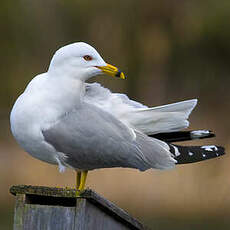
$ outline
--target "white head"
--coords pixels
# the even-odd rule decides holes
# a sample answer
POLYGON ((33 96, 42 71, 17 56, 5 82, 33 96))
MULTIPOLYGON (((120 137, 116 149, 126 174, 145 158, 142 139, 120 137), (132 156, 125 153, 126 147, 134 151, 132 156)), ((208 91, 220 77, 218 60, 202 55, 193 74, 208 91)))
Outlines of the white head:
POLYGON ((69 77, 77 79, 84 81, 94 76, 104 73, 114 76, 116 76, 124 79, 125 78, 124 74, 115 67, 106 63, 95 49, 91 46, 83 42, 78 42, 76 43, 70 44, 63 47, 56 51, 51 61, 48 72, 53 76, 62 76, 69 77))

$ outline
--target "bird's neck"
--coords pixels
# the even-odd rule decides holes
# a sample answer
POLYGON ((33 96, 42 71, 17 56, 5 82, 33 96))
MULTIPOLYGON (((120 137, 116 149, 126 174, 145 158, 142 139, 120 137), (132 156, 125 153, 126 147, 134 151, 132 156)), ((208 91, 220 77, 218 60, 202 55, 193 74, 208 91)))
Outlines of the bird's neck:
POLYGON ((70 104, 71 106, 75 105, 76 106, 80 105, 82 103, 85 92, 85 82, 81 80, 75 79, 69 79, 61 78, 55 79, 53 78, 50 82, 51 86, 53 90, 54 95, 53 100, 55 100, 55 103, 61 103, 61 104, 65 103, 66 105, 70 104))

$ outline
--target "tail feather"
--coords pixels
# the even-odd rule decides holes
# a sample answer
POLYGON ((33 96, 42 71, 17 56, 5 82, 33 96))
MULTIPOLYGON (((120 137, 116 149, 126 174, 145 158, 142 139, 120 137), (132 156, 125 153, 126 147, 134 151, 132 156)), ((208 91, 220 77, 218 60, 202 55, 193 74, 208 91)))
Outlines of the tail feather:
POLYGON ((197 103, 197 99, 192 99, 194 100, 189 100, 171 104, 150 108, 140 108, 128 114, 128 123, 132 125, 137 130, 149 135, 165 132, 174 132, 188 127, 189 123, 187 119, 197 103))
MULTIPOLYGON (((178 102, 165 105, 153 107, 148 109, 150 109, 159 112, 182 112, 186 114, 188 117, 197 104, 197 99, 190 99, 192 100, 187 100, 178 102)), ((145 110, 149 110, 147 109, 142 109, 145 110)))
POLYGON ((225 149, 221 146, 210 145, 204 146, 182 146, 169 144, 170 148, 170 151, 174 157, 174 158, 177 162, 177 164, 182 164, 193 163, 205 160, 214 158, 219 157, 225 154, 225 149))

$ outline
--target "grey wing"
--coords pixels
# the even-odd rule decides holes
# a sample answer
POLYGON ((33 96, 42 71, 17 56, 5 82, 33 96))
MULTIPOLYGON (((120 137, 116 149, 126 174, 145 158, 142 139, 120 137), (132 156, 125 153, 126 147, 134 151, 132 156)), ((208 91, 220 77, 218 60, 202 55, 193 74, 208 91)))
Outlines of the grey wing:
POLYGON ((144 170, 148 168, 146 160, 141 151, 137 148, 132 131, 125 125, 110 114, 93 105, 85 103, 80 108, 72 111, 64 116, 50 128, 46 130, 43 130, 45 141, 52 145, 56 150, 58 152, 64 153, 66 157, 63 163, 77 169, 83 169, 87 170, 99 168, 122 167, 139 168, 137 169, 144 170))

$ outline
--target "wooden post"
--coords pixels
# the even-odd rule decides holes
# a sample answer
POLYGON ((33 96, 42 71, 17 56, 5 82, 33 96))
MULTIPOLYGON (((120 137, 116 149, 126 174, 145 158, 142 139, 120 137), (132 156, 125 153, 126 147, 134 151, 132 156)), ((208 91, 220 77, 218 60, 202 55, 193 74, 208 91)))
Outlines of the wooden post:
POLYGON ((139 222, 123 210, 99 195, 95 192, 89 189, 85 190, 80 197, 76 197, 75 194, 76 190, 72 189, 53 188, 38 186, 17 185, 10 188, 11 193, 16 196, 15 212, 14 219, 14 230, 89 230, 93 229, 94 230, 125 230, 129 229, 142 230, 147 229, 139 222))

